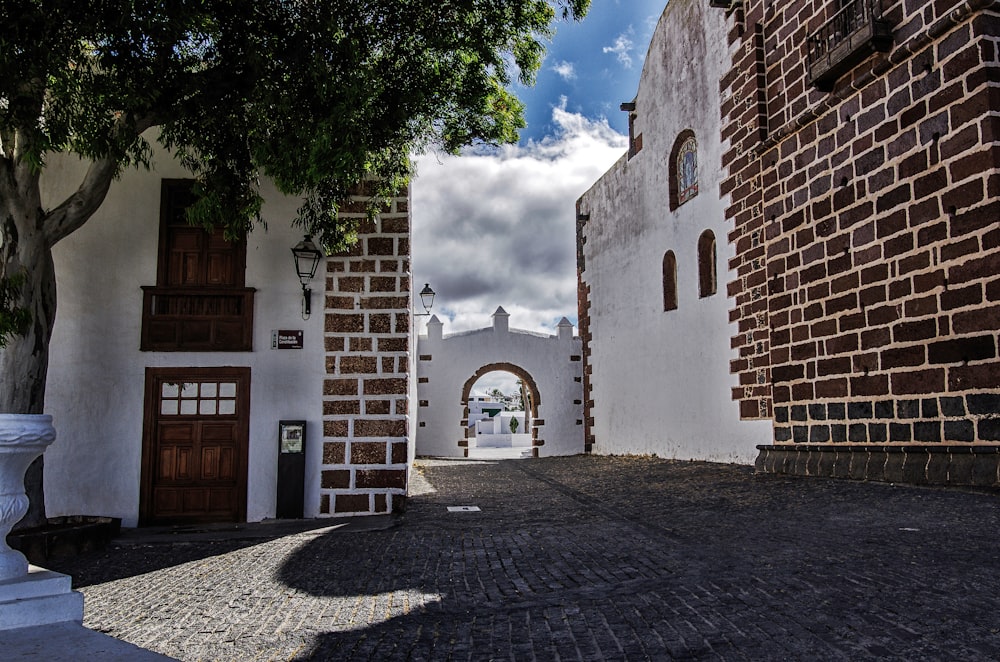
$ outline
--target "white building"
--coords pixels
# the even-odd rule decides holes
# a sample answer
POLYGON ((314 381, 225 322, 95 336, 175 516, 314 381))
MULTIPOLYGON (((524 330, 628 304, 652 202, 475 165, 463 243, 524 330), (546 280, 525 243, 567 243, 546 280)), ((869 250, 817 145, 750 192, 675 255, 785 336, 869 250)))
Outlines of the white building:
POLYGON ((728 147, 720 139, 719 79, 729 70, 725 12, 711 9, 705 0, 670 0, 660 19, 648 51, 635 100, 622 108, 631 114, 631 147, 623 157, 578 201, 578 252, 580 324, 587 378, 587 446, 595 453, 651 453, 670 458, 753 463, 757 444, 770 442, 770 427, 766 421, 741 421, 732 393, 739 385, 730 372, 730 362, 738 359, 729 345, 737 330, 730 322, 726 285, 733 277, 727 266, 735 251, 727 239, 730 228, 724 215, 729 195, 720 195, 721 153, 728 147))
POLYGON ((501 307, 493 314, 493 327, 447 335, 443 335, 443 324, 435 315, 427 322, 427 334, 418 338, 417 387, 419 410, 415 453, 426 456, 465 457, 470 446, 483 445, 482 439, 472 440, 473 411, 489 408, 488 403, 472 400, 472 386, 485 374, 498 370, 512 373, 524 382, 531 402, 530 421, 526 427, 523 417, 519 420, 519 434, 509 435, 511 412, 499 412, 484 429, 492 429, 491 446, 517 446, 527 440, 534 456, 567 455, 583 452, 581 340, 573 335, 573 325, 564 317, 554 336, 509 328, 509 316, 501 307))
MULTIPOLYGON (((181 211, 191 192, 186 173, 170 155, 157 148, 153 171, 126 170, 96 214, 81 228, 54 247, 59 297, 46 396, 46 413, 52 413, 59 437, 44 455, 47 515, 93 515, 121 517, 123 524, 199 521, 257 521, 278 514, 278 469, 281 451, 304 450, 304 488, 297 494, 305 517, 388 512, 405 495, 408 460, 410 362, 407 192, 362 233, 354 254, 325 259, 312 282, 312 315, 303 320, 303 294, 290 250, 303 236, 289 224, 301 201, 282 196, 265 180, 263 217, 270 223, 234 245, 185 222, 181 211), (292 421, 280 433, 279 421, 292 421)), ((62 200, 81 180, 85 163, 64 157, 49 164, 42 181, 46 203, 62 200)), ((363 217, 364 195, 359 191, 356 216, 363 217)))

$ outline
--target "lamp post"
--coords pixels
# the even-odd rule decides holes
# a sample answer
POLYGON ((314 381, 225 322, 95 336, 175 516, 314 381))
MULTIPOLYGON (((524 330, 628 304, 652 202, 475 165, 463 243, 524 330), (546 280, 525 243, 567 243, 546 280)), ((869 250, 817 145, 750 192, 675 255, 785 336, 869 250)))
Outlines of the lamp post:
POLYGON ((294 259, 297 274, 303 289, 302 312, 302 319, 309 319, 311 312, 311 290, 308 286, 308 281, 314 277, 320 260, 323 256, 322 252, 313 242, 310 235, 305 235, 303 240, 291 249, 294 259))
POLYGON ((424 287, 419 294, 420 300, 425 312, 423 313, 413 313, 414 317, 423 316, 428 316, 431 314, 431 310, 436 293, 426 282, 424 287))

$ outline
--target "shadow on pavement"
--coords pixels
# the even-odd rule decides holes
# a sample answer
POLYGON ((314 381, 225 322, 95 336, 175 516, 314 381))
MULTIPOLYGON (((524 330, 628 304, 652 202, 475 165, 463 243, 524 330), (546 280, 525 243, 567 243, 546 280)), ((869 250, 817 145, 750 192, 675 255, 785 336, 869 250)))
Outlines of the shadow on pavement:
POLYGON ((75 589, 131 577, 228 553, 287 536, 314 530, 360 530, 391 527, 394 523, 388 516, 375 521, 356 523, 326 520, 271 520, 255 523, 232 523, 151 527, 123 529, 120 536, 114 539, 106 549, 76 556, 53 559, 45 564, 48 569, 71 575, 75 589))

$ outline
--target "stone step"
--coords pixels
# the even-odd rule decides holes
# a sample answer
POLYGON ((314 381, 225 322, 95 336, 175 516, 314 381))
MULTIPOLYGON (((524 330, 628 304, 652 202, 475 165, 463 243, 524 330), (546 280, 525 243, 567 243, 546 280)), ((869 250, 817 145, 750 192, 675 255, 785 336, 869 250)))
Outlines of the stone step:
POLYGON ((84 598, 82 594, 72 590, 70 576, 29 565, 29 573, 25 576, 10 580, 0 582, 0 630, 6 630, 66 622, 82 623, 84 598))

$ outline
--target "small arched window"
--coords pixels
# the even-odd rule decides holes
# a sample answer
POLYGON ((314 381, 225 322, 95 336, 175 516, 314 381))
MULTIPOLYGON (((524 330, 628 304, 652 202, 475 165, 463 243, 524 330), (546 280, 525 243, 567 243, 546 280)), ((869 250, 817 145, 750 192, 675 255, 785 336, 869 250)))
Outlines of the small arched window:
POLYGON ((662 267, 663 271, 662 279, 663 281, 663 299, 664 311, 668 311, 677 309, 677 280, 676 259, 673 251, 668 251, 664 254, 662 267))
POLYGON ((715 237, 711 230, 705 230, 700 236, 698 242, 699 297, 706 297, 714 295, 717 290, 716 249, 716 242, 715 237))
POLYGON ((669 178, 670 210, 675 209, 691 199, 698 194, 698 169, 697 142, 693 131, 685 130, 679 134, 671 151, 669 162, 669 178))

